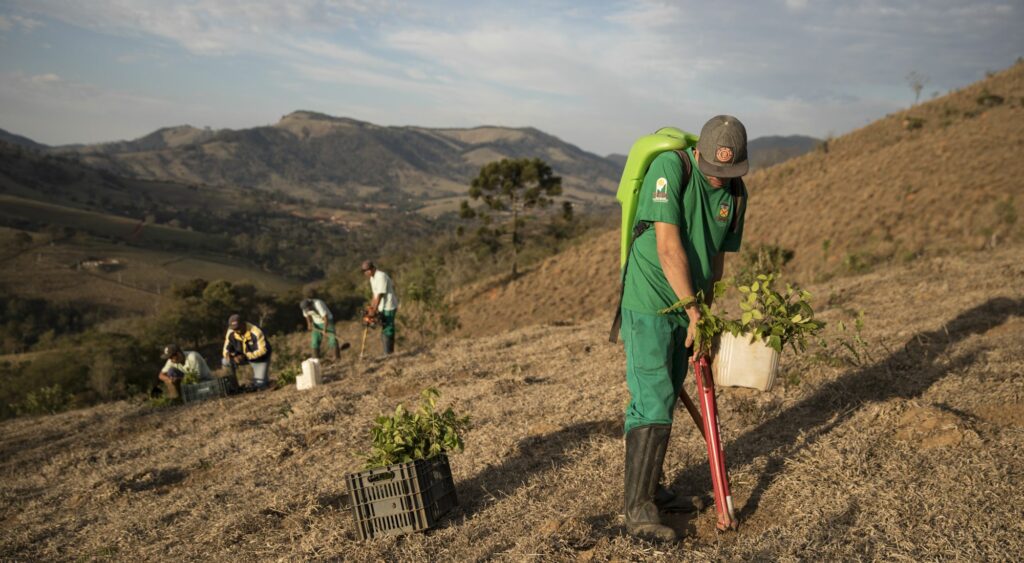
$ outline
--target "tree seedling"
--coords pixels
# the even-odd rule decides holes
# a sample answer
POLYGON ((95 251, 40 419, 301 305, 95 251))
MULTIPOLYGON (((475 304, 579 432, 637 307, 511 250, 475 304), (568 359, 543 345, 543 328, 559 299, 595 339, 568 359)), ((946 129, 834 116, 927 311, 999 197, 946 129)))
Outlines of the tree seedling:
POLYGON ((422 459, 431 459, 445 452, 461 452, 464 448, 463 436, 470 428, 470 420, 468 416, 459 416, 449 407, 440 413, 436 412, 436 403, 440 393, 435 389, 429 388, 421 392, 420 407, 414 412, 407 411, 402 404, 397 406, 393 415, 383 415, 377 418, 371 432, 373 442, 371 451, 365 454, 365 468, 370 469, 422 459))
MULTIPOLYGON (((714 340, 724 331, 728 331, 735 336, 750 335, 752 340, 762 340, 769 347, 779 352, 788 344, 796 352, 804 352, 806 345, 806 338, 818 333, 824 326, 823 322, 814 319, 814 312, 809 302, 811 294, 787 283, 784 294, 776 291, 773 286, 777 274, 759 274, 751 284, 739 286, 741 315, 739 319, 724 318, 714 314, 704 298, 703 291, 699 291, 696 296, 682 300, 659 312, 663 314, 674 313, 696 304, 702 316, 696 328, 695 351, 698 355, 702 354, 711 355, 714 340)), ((732 285, 732 281, 720 281, 715 283, 714 292, 715 300, 719 300, 732 285)))

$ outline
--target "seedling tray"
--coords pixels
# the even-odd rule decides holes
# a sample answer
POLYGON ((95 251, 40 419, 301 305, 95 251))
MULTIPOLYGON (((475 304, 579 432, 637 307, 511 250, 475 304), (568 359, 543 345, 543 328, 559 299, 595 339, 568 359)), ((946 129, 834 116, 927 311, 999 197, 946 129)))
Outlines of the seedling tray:
POLYGON ((201 381, 199 383, 182 385, 182 396, 185 403, 197 402, 224 397, 228 394, 230 384, 227 378, 214 378, 209 380, 201 381))
POLYGON ((458 502, 447 456, 443 455, 429 460, 418 460, 349 474, 345 477, 357 529, 361 540, 385 535, 401 535, 433 528, 458 502))

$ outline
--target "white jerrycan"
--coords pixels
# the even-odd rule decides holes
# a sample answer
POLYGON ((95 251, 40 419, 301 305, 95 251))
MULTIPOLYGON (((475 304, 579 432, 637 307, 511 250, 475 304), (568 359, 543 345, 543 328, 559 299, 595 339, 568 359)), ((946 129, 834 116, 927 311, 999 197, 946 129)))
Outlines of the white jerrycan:
POLYGON ((322 384, 321 365, 319 359, 314 358, 310 358, 302 362, 302 374, 296 378, 296 386, 298 390, 307 390, 322 384))

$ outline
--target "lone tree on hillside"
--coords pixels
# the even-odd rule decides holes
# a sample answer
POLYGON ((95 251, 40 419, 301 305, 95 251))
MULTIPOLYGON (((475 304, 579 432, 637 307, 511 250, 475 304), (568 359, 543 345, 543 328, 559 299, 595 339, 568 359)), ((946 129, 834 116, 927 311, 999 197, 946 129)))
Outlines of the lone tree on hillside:
POLYGON ((913 70, 906 75, 906 79, 909 85, 914 92, 915 96, 915 100, 914 105, 918 105, 921 92, 930 79, 925 75, 915 70, 913 70))
MULTIPOLYGON (((513 251, 512 278, 518 275, 517 267, 518 251, 524 246, 521 235, 522 215, 537 207, 544 208, 553 203, 552 197, 560 195, 562 191, 560 177, 553 175, 551 167, 539 158, 529 159, 508 159, 492 162, 482 167, 478 176, 472 180, 469 190, 469 196, 475 200, 482 199, 487 208, 500 213, 510 213, 511 246, 513 251)), ((460 215, 465 218, 472 218, 477 213, 463 200, 460 215)))

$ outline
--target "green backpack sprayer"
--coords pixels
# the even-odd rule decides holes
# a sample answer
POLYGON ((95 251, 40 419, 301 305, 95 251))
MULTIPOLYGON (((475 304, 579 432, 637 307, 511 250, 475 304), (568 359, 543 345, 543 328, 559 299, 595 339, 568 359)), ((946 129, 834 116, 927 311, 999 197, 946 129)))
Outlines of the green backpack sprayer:
POLYGON ((633 238, 632 234, 639 192, 645 175, 653 160, 662 152, 669 151, 684 150, 697 144, 698 136, 673 127, 663 127, 653 134, 642 137, 636 141, 630 149, 617 192, 616 198, 622 207, 620 251, 620 269, 624 268, 633 238))

